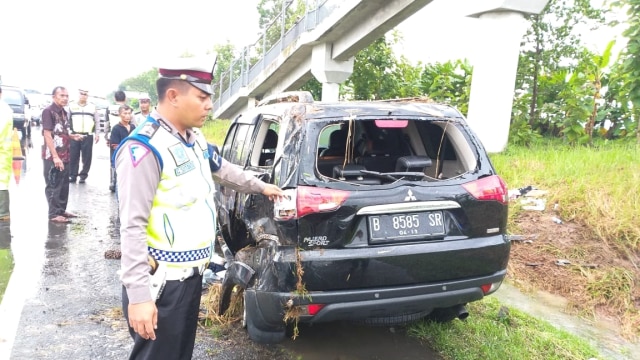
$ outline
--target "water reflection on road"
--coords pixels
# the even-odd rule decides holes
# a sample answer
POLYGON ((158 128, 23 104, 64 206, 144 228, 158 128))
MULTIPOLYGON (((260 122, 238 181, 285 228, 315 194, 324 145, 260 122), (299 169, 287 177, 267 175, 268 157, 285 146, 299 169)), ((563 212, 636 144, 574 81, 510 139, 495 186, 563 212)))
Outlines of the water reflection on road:
POLYGON ((562 310, 568 305, 566 299, 544 292, 538 292, 534 294, 524 294, 514 287, 508 284, 503 284, 499 290, 494 294, 500 302, 509 307, 516 308, 537 318, 548 322, 557 328, 586 339, 604 355, 609 359, 640 359, 640 344, 630 343, 618 335, 614 325, 603 320, 599 321, 590 321, 569 315, 562 310))

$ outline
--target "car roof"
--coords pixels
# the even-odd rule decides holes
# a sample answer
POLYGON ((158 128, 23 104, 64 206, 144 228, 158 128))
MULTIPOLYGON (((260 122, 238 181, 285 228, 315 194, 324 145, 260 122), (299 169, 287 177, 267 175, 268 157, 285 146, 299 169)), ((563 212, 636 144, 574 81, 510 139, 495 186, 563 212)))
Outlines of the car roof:
POLYGON ((398 99, 400 100, 372 101, 358 101, 323 103, 323 102, 304 103, 282 102, 258 107, 246 113, 235 118, 233 122, 236 123, 253 124, 256 120, 258 115, 263 114, 280 115, 293 109, 300 106, 305 107, 305 119, 310 120, 315 119, 343 117, 348 118, 354 116, 366 118, 382 117, 387 118, 416 117, 439 118, 447 119, 448 118, 463 118, 460 112, 451 106, 432 102, 417 101, 398 99))

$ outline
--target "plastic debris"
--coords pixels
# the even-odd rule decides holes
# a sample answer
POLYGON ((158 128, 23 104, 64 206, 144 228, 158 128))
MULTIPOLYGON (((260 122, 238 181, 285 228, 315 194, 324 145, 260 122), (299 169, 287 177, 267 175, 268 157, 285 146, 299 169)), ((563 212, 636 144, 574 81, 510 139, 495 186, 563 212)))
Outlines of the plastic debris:
POLYGON ((533 240, 537 239, 538 235, 534 234, 535 235, 507 235, 507 237, 510 241, 514 241, 528 243, 533 243, 533 240))
POLYGON ((556 260, 555 264, 559 266, 564 266, 571 265, 571 262, 565 259, 560 259, 556 260))
POLYGON ((544 211, 546 206, 546 200, 544 199, 530 198, 523 198, 525 199, 521 199, 520 203, 524 206, 521 207, 525 210, 540 211, 544 211))
POLYGON ((554 216, 554 217, 551 218, 554 223, 559 224, 563 224, 563 221, 559 218, 554 216))

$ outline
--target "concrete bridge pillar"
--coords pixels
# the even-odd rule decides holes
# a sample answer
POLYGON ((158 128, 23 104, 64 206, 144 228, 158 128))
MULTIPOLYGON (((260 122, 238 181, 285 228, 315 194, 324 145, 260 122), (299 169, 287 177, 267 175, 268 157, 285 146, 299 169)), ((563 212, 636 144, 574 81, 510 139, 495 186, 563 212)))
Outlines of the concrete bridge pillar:
POLYGON ((471 85, 469 107, 467 116, 469 125, 479 137, 487 151, 491 153, 500 152, 506 147, 508 140, 520 46, 527 25, 523 15, 530 14, 539 14, 550 0, 474 0, 473 7, 478 10, 471 15, 479 18, 481 27, 481 46, 471 58, 473 67, 473 76, 471 85))
POLYGON ((352 74, 353 70, 354 56, 345 61, 337 61, 332 58, 332 43, 322 43, 314 46, 312 51, 311 72, 318 81, 322 83, 322 97, 321 101, 326 102, 339 101, 339 85, 347 79, 352 74))

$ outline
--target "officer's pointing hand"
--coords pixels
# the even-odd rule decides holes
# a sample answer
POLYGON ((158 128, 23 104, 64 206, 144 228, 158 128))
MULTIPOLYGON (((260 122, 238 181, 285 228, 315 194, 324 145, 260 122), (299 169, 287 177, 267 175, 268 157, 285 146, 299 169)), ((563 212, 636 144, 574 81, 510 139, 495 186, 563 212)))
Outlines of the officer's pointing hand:
POLYGON ((282 189, 281 189, 275 185, 271 184, 265 184, 265 188, 262 192, 263 195, 268 196, 269 200, 273 201, 277 199, 282 199, 286 196, 285 195, 282 189))

